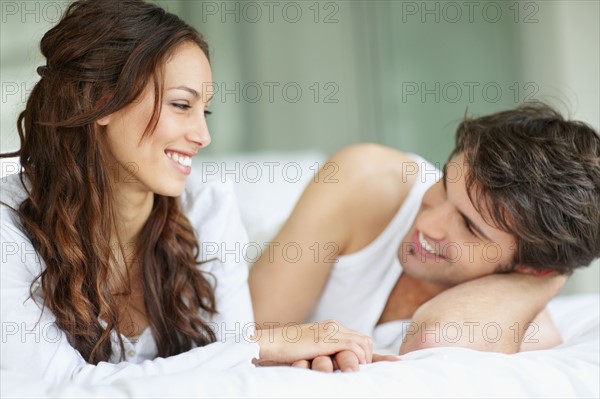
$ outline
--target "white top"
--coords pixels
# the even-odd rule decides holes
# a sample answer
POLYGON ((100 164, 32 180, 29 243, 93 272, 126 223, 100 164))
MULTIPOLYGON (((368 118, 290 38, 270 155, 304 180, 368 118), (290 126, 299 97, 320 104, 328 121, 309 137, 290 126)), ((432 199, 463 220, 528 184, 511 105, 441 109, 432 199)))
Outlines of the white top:
POLYGON ((376 326, 392 290, 401 274, 402 268, 397 253, 402 239, 408 232, 419 210, 423 195, 441 176, 441 172, 419 155, 409 154, 418 164, 418 177, 409 194, 398 211, 380 235, 365 247, 354 253, 338 257, 331 271, 324 290, 313 313, 307 321, 311 322, 329 319, 335 319, 346 327, 370 336, 374 339, 374 348, 379 349, 388 348, 402 338, 407 322, 395 321, 376 326))
MULTIPOLYGON (((259 346, 247 339, 254 331, 255 327, 247 279, 249 267, 240 250, 248 242, 232 188, 217 181, 202 182, 192 174, 188 179, 186 190, 180 198, 183 210, 194 228, 200 243, 200 260, 216 258, 216 260, 202 264, 200 268, 213 274, 216 278, 215 296, 218 313, 211 319, 203 314, 216 330, 217 342, 185 353, 167 358, 157 358, 157 349, 149 327, 136 339, 124 338, 126 362, 117 363, 121 355, 117 340, 113 339, 113 357, 107 362, 101 362, 97 365, 87 364, 78 351, 70 345, 65 334, 55 325, 55 316, 46 308, 42 315, 41 309, 29 296, 30 284, 45 266, 34 250, 30 241, 22 231, 13 210, 5 205, 0 205, 1 275, 1 321, 2 325, 1 368, 29 374, 52 383, 68 381, 84 384, 105 384, 123 378, 131 378, 178 372, 201 365, 213 369, 223 369, 243 365, 252 367, 251 359, 258 358, 259 346)), ((0 200, 14 208, 27 196, 17 174, 2 178, 0 200)), ((42 296, 38 293, 36 297, 40 301, 42 296)))

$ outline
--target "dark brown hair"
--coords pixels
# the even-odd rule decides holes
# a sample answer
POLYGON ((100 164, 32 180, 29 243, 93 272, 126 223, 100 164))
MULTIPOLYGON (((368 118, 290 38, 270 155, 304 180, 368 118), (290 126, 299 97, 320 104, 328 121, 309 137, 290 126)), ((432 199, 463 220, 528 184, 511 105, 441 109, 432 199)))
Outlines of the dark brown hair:
POLYGON ((520 264, 540 270, 554 270, 562 274, 571 274, 574 268, 587 265, 600 255, 600 138, 594 129, 582 122, 565 120, 558 111, 546 104, 540 102, 523 105, 515 109, 473 119, 465 118, 457 129, 456 144, 450 159, 464 152, 464 161, 467 166, 466 187, 474 207, 492 224, 516 237, 516 247, 512 265, 520 264))
MULTIPOLYGON (((171 356, 214 341, 215 335, 198 311, 211 316, 216 312, 213 286, 198 267, 199 245, 191 224, 180 208, 178 198, 155 195, 153 209, 138 238, 135 254, 123 258, 141 263, 139 275, 126 276, 116 266, 117 260, 108 239, 115 224, 110 158, 105 139, 105 130, 94 123, 99 119, 123 108, 139 97, 148 84, 153 84, 155 96, 154 112, 143 136, 151 134, 160 114, 162 87, 161 71, 166 61, 179 45, 192 42, 199 46, 208 57, 208 46, 199 33, 176 16, 142 0, 80 0, 70 5, 60 22, 45 34, 41 42, 41 51, 47 60, 47 66, 37 69, 43 77, 34 87, 18 120, 18 129, 21 142, 20 150, 2 157, 19 155, 23 171, 20 181, 28 180, 30 188, 27 199, 17 209, 22 226, 46 266, 31 286, 32 297, 36 281, 40 280, 44 303, 55 315, 57 324, 66 334, 70 342, 90 364, 108 360, 112 354, 110 330, 119 331, 120 320, 117 295, 130 292, 131 278, 141 279, 147 316, 160 357, 171 356), (102 326, 99 317, 108 325, 102 326)), ((120 242, 119 249, 125 256, 125 243, 120 242)), ((119 342, 123 356, 123 343, 119 335, 119 342)))

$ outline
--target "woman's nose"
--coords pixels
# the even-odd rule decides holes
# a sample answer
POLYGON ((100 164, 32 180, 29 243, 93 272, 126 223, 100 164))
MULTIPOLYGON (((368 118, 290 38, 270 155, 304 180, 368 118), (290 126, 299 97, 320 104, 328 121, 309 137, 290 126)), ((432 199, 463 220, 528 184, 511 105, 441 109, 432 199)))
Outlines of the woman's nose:
POLYGON ((207 147, 211 142, 211 138, 203 110, 201 116, 195 119, 191 126, 189 128, 187 135, 187 139, 197 144, 201 148, 207 147))

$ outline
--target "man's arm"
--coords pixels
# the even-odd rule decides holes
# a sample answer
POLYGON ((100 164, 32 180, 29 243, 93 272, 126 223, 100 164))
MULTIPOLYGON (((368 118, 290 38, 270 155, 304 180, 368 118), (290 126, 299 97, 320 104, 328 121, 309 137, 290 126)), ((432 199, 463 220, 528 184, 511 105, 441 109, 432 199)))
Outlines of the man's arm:
POLYGON ((403 175, 406 163, 415 164, 412 159, 400 151, 372 144, 362 144, 345 148, 330 158, 306 189, 289 218, 270 246, 265 249, 250 271, 249 281, 256 322, 263 327, 273 323, 302 322, 312 313, 325 287, 331 269, 337 257, 361 249, 379 235, 392 218, 408 193, 416 177, 403 175), (282 249, 290 247, 289 255, 282 249))
POLYGON ((520 346, 519 352, 547 349, 558 345, 562 343, 562 338, 547 309, 545 309, 531 322, 531 326, 526 331, 520 346))
MULTIPOLYGON (((458 285, 443 292, 421 306, 414 314, 410 330, 400 348, 400 355, 419 349, 454 346, 486 351, 506 353, 515 353, 519 351, 524 334, 529 324, 545 307, 548 302, 562 288, 567 278, 563 276, 550 276, 542 277, 518 273, 490 275, 458 285)), ((545 328, 551 328, 544 322, 545 328)), ((546 332, 540 332, 541 337, 546 332)))

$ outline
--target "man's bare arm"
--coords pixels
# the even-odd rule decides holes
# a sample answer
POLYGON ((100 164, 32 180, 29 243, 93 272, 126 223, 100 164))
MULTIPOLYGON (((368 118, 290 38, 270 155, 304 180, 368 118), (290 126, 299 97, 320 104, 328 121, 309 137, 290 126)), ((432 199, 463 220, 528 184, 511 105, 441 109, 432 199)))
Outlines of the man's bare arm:
POLYGON ((519 352, 547 349, 558 345, 562 343, 562 338, 558 329, 554 323, 547 309, 544 309, 532 322, 530 326, 526 331, 520 346, 519 352))
POLYGON ((410 157, 402 152, 377 145, 363 144, 345 148, 330 158, 304 192, 289 218, 270 246, 265 249, 250 271, 249 282, 256 321, 261 327, 276 323, 301 322, 309 316, 318 302, 337 257, 360 249, 377 237, 395 214, 417 177, 413 175, 404 176, 406 163, 415 163, 410 157), (298 249, 298 256, 291 260, 283 249, 290 245, 298 249))
POLYGON ((490 275, 458 285, 441 293, 424 304, 415 312, 411 331, 407 335, 400 349, 400 355, 419 349, 454 346, 486 351, 506 353, 515 353, 519 351, 527 325, 543 310, 548 302, 562 288, 567 278, 563 276, 550 276, 542 277, 518 273, 490 275))

